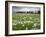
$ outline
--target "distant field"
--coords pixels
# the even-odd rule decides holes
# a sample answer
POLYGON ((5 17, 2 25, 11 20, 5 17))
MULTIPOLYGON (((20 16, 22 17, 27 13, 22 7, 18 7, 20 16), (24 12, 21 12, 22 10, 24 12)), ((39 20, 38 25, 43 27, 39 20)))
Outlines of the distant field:
POLYGON ((40 29, 40 14, 28 14, 20 13, 16 13, 16 14, 12 16, 12 30, 35 30, 40 29))

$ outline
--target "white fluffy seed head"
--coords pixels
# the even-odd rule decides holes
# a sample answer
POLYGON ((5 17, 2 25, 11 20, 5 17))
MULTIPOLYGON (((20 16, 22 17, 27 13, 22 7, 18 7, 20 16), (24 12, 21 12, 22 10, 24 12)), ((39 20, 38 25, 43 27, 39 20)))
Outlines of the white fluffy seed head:
POLYGON ((26 23, 25 21, 24 23, 26 23))
POLYGON ((22 21, 21 24, 23 24, 22 21))
POLYGON ((36 22, 34 25, 35 26, 37 26, 36 22))
POLYGON ((29 20, 28 23, 30 22, 29 20))
POLYGON ((19 21, 19 23, 20 23, 20 22, 19 21))

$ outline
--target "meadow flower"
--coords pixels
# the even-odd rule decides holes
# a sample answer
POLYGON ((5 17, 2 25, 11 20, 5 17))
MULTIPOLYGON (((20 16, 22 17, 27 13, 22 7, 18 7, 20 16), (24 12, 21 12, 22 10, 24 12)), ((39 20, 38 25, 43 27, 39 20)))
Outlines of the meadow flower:
POLYGON ((34 26, 35 28, 37 25, 37 23, 35 23, 34 26))

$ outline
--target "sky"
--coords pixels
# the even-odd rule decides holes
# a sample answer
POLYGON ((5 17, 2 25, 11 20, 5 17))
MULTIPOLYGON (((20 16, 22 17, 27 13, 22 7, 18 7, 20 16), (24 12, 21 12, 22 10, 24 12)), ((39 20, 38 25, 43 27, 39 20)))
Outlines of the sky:
POLYGON ((13 6, 12 9, 12 11, 16 12, 20 11, 24 12, 25 11, 34 11, 32 12, 38 11, 41 9, 37 7, 25 7, 13 6))

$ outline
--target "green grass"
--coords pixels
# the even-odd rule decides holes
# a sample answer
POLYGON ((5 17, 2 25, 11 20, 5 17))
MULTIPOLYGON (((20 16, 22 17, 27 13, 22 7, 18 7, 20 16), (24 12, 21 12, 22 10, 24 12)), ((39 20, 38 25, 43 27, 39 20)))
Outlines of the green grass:
POLYGON ((40 14, 26 14, 18 13, 13 16, 12 17, 12 30, 31 30, 34 29, 32 30, 40 29, 40 14))

